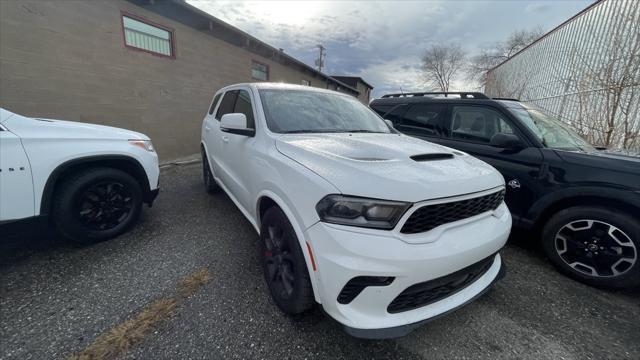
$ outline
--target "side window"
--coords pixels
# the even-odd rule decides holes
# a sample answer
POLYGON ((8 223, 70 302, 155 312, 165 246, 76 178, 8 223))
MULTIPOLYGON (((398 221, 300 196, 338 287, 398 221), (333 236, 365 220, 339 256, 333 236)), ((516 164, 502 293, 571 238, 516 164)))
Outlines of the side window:
POLYGON ((232 90, 226 92, 223 97, 219 107, 218 108, 215 119, 220 120, 222 116, 228 113, 234 113, 234 107, 238 91, 236 90, 232 90))
POLYGON ((514 134, 513 128, 509 124, 508 120, 503 117, 499 112, 483 106, 453 106, 451 126, 451 137, 455 139, 489 144, 493 136, 498 133, 514 134))
POLYGON ((238 93, 236 102, 235 104, 234 113, 241 113, 245 115, 247 119, 247 128, 255 128, 255 124, 254 119, 250 94, 244 90, 240 90, 238 93))
POLYGON ((398 129, 402 131, 407 132, 425 135, 439 135, 441 131, 439 131, 445 111, 445 105, 441 104, 416 104, 411 106, 404 116, 402 121, 398 129))
POLYGON ((215 96, 212 102, 211 106, 209 110, 209 115, 212 115, 219 100, 222 94, 220 93, 215 96))
POLYGON ((396 105, 377 105, 373 110, 385 119, 393 122, 394 126, 396 126, 401 122, 403 113, 407 110, 407 104, 398 104, 396 105))

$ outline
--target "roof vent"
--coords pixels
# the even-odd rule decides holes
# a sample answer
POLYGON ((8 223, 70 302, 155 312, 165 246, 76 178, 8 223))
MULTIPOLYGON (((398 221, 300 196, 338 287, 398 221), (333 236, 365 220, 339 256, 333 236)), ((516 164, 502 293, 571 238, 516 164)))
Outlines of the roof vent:
POLYGON ((453 154, 449 153, 433 153, 431 154, 424 154, 414 155, 409 158, 413 159, 415 161, 420 162, 427 161, 440 160, 449 159, 453 158, 453 154))

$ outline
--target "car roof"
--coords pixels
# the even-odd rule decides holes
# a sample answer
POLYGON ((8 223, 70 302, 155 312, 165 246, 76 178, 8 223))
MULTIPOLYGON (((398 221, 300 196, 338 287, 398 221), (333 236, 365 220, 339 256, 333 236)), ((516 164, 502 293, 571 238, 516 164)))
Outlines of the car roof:
POLYGON ((244 86, 249 87, 256 89, 287 90, 295 90, 312 92, 325 93, 337 94, 351 97, 351 95, 347 94, 337 91, 303 85, 299 85, 286 83, 274 82, 255 82, 253 83, 240 83, 227 86, 221 89, 220 91, 225 91, 233 89, 244 86))
POLYGON ((508 108, 529 108, 516 99, 496 98, 467 98, 461 97, 439 96, 425 95, 423 96, 411 96, 389 97, 374 99, 370 104, 371 106, 380 105, 394 105, 403 104, 426 103, 443 103, 450 102, 476 104, 493 104, 508 108))

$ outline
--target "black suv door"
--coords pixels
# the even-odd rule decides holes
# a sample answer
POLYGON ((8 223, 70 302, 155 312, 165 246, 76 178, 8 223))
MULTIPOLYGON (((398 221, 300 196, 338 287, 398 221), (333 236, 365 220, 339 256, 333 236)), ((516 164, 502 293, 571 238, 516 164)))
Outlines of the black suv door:
POLYGON ((395 128, 399 131, 408 135, 418 137, 433 142, 437 142, 441 136, 446 115, 446 104, 430 103, 417 103, 413 104, 402 105, 398 107, 385 117, 393 122, 395 128))
POLYGON ((515 222, 525 214, 536 198, 536 193, 540 187, 539 180, 543 159, 540 149, 532 146, 514 124, 510 117, 505 114, 499 109, 488 105, 450 104, 450 106, 439 143, 468 153, 488 163, 500 171, 505 179, 506 187, 506 200, 515 222), (523 145, 518 149, 507 149, 490 146, 491 138, 498 133, 512 134, 518 136, 523 145))

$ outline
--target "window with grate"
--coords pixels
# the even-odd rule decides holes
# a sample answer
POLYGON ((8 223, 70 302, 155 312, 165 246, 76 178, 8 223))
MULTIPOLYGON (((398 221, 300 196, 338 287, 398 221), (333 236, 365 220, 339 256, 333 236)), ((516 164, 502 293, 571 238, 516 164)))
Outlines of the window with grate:
POLYGON ((173 35, 172 31, 144 21, 125 15, 122 17, 125 42, 127 46, 145 51, 151 53, 170 57, 174 57, 173 48, 173 35))

